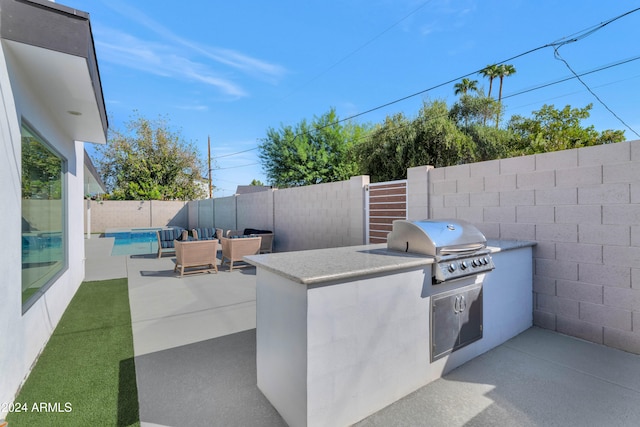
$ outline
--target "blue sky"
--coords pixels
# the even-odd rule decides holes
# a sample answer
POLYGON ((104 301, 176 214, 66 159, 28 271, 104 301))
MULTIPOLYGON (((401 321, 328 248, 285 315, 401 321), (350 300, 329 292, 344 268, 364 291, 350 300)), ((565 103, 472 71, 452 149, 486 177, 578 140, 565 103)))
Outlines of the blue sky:
MULTIPOLYGON (((640 2, 604 2, 600 0, 538 1, 458 0, 376 0, 244 2, 182 1, 60 0, 61 4, 90 13, 105 99, 111 127, 120 128, 138 112, 146 118, 168 117, 172 128, 181 132, 185 140, 195 142, 206 161, 208 135, 211 139, 214 162, 213 184, 218 187, 213 197, 232 195, 237 185, 249 184, 253 178, 268 183, 259 163, 257 146, 268 130, 320 116, 334 106, 341 120, 417 93, 421 94, 354 118, 361 123, 378 123, 387 115, 402 112, 413 118, 424 100, 446 100, 450 106, 455 100, 452 84, 441 84, 583 31, 640 6, 640 2)), ((637 106, 640 93, 640 10, 611 23, 587 37, 559 48, 559 53, 577 74, 612 67, 583 76, 583 82, 629 127, 640 134, 640 119, 637 106)), ((561 108, 568 104, 576 108, 594 103, 590 119, 584 123, 599 129, 623 129, 628 140, 640 139, 593 96, 577 79, 534 90, 529 90, 573 76, 566 64, 554 57, 554 49, 547 47, 509 61, 518 72, 505 79, 503 93, 507 118, 514 114, 529 115, 546 103, 561 108)), ((474 74, 480 85, 488 91, 488 81, 474 74)))

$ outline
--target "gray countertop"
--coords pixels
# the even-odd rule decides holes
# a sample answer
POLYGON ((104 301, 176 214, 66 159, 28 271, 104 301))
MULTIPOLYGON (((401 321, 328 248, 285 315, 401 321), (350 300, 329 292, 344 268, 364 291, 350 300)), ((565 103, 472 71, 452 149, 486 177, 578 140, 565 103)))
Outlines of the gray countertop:
MULTIPOLYGON (((388 250, 386 244, 377 244, 288 252, 248 256, 244 258, 248 263, 267 270, 299 283, 309 285, 332 281, 348 280, 367 275, 385 273, 401 270, 427 266, 434 262, 434 258, 407 253, 388 250)), ((497 252, 516 249, 535 245, 535 242, 523 241, 488 240, 487 245, 492 253, 497 252)))
POLYGON ((504 251, 513 250, 525 247, 531 247, 536 245, 536 242, 532 241, 518 240, 499 240, 487 239, 487 248, 493 253, 504 251))

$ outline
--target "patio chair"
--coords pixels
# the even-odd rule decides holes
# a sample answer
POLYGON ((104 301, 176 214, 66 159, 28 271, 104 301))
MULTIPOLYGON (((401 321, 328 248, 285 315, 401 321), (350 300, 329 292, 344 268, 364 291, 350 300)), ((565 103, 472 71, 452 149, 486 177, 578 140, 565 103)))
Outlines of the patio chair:
POLYGON ((250 228, 246 228, 243 230, 228 230, 226 237, 241 236, 254 236, 258 235, 262 237, 262 241, 260 251, 260 253, 271 253, 273 250, 273 243, 274 235, 272 231, 268 230, 263 230, 250 228))
POLYGON ((193 228, 192 231, 193 238, 196 240, 210 240, 217 239, 218 235, 217 234, 217 229, 211 228, 193 228))
POLYGON ((234 267, 234 262, 238 262, 243 261, 244 256, 259 254, 262 237, 241 237, 233 238, 221 237, 220 239, 222 247, 221 265, 224 265, 225 261, 229 262, 229 271, 231 272, 234 267))
POLYGON ((263 233, 258 235, 262 238, 261 242, 260 253, 272 253, 273 249, 273 244, 274 234, 272 233, 263 233))
POLYGON ((243 236, 244 235, 244 231, 242 230, 227 230, 224 236, 228 238, 235 237, 243 236))
POLYGON ((185 274, 201 273, 205 272, 209 273, 213 271, 218 272, 217 264, 217 249, 218 241, 215 239, 211 240, 201 240, 183 241, 175 240, 174 242, 176 253, 176 264, 174 268, 175 273, 180 268, 180 278, 185 274), (198 270, 184 272, 186 268, 198 268, 198 270))
POLYGON ((171 251, 175 253, 175 248, 174 241, 185 241, 189 240, 188 231, 180 227, 175 227, 177 228, 159 230, 157 231, 158 247, 158 253, 156 257, 161 258, 163 252, 171 251))

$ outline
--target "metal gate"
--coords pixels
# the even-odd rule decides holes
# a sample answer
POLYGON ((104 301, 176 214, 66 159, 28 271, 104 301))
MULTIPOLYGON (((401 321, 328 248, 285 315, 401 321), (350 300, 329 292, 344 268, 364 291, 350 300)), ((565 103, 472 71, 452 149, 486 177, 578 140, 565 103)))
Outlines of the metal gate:
POLYGON ((366 188, 366 216, 367 220, 366 235, 366 241, 369 243, 386 243, 387 239, 387 235, 392 229, 392 221, 399 219, 407 219, 407 180, 399 180, 370 184, 366 188))

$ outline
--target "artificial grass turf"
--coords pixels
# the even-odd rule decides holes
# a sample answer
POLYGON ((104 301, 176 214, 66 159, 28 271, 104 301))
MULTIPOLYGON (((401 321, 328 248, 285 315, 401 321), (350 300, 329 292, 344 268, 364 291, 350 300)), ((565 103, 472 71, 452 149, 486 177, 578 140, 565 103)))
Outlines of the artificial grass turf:
POLYGON ((7 419, 10 426, 139 426, 139 412, 134 360, 133 343, 127 284, 127 278, 102 281, 84 282, 77 291, 15 401, 15 407, 25 411, 10 413, 7 419))

